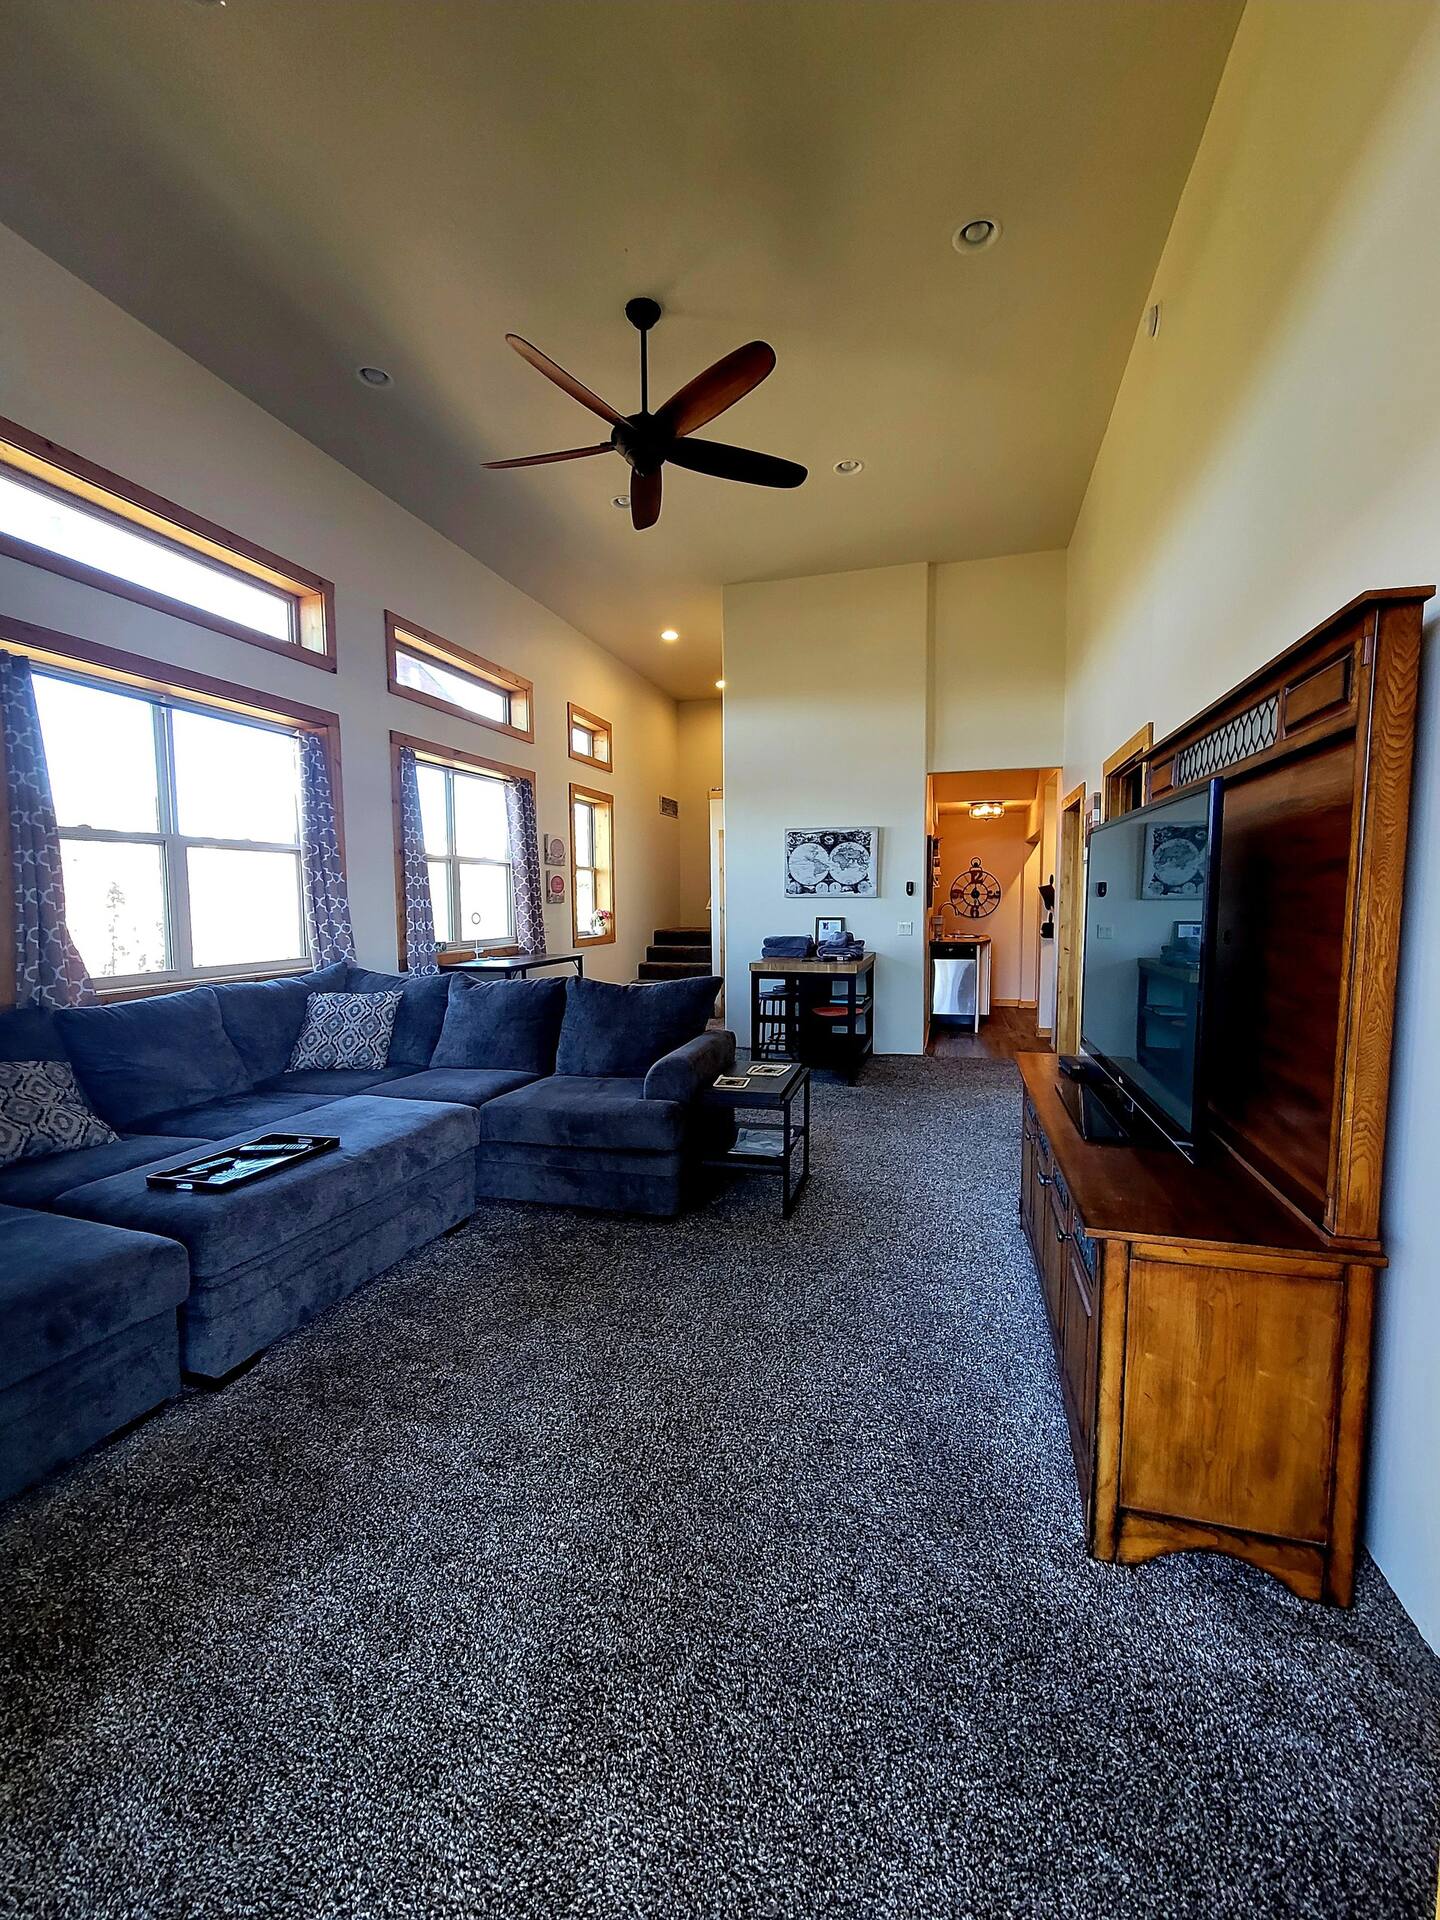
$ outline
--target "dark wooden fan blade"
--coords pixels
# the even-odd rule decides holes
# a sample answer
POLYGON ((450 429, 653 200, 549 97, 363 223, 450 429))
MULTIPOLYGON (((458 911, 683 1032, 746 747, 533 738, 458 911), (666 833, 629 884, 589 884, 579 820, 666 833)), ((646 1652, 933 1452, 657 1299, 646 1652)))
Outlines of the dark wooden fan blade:
POLYGON ((608 441, 597 445, 525 457, 483 463, 486 468, 493 470, 533 466, 576 459, 613 451, 612 443, 608 441))
POLYGON ((514 333, 507 333, 506 340, 518 354, 574 399, 613 425, 620 424, 624 417, 597 395, 529 342, 514 333))
POLYGON ((660 515, 662 491, 662 479, 661 472, 658 468, 654 473, 644 476, 632 472, 630 490, 632 525, 637 530, 643 530, 655 524, 660 515))
POLYGON ((683 468, 731 480, 769 487, 786 488, 798 486, 808 477, 804 465, 752 450, 711 441, 686 438, 676 443, 666 456, 670 462, 683 468))
POLYGON ((752 341, 722 358, 683 387, 659 409, 656 419, 661 430, 677 436, 687 434, 712 420, 763 381, 777 363, 773 349, 764 341, 752 341))

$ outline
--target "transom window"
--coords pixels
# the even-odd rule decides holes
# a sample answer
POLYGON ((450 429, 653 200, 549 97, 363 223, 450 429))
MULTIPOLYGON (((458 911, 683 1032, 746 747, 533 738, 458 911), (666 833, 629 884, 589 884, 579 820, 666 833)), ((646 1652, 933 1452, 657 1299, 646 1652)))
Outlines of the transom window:
POLYGON ((283 969, 307 964, 300 850, 299 770, 296 737, 290 730, 37 668, 34 687, 59 828, 69 931, 91 976, 118 986, 225 973, 241 968, 283 969))
POLYGON ((327 583, 12 424, 0 420, 0 551, 257 644, 296 654, 324 667, 334 665, 330 610, 332 591, 327 583))
POLYGON ((509 945, 514 940, 514 908, 505 784, 501 777, 436 765, 422 760, 416 768, 436 939, 439 945, 456 947, 468 942, 509 945))
POLYGON ((569 745, 570 757, 608 771, 612 765, 612 732, 609 722, 571 702, 568 707, 569 745))
POLYGON ((388 683, 390 692, 522 739, 533 740, 533 683, 418 626, 386 613, 388 683))
POLYGON ((576 943, 601 943, 615 940, 613 854, 613 801, 609 795, 572 784, 570 789, 572 820, 572 897, 576 943))

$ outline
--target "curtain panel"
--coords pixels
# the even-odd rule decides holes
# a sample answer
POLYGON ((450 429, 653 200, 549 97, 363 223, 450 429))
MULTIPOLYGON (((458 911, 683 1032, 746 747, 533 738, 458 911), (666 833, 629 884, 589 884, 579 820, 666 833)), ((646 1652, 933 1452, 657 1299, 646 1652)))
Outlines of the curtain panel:
POLYGON ((510 779, 505 783, 514 905, 516 944, 525 954, 545 951, 544 899, 542 885, 534 786, 530 781, 510 779))
POLYGON ((354 958, 354 946, 345 876, 342 865, 328 759, 321 738, 308 732, 298 733, 301 799, 301 843, 306 922, 312 965, 319 968, 354 958))
POLYGON ((413 749, 403 745, 399 750, 400 773, 405 952, 408 972, 431 975, 438 972, 436 938, 418 785, 417 758, 413 749))
POLYGON ((0 698, 9 822, 16 1002, 17 1007, 63 1008, 93 1003, 97 997, 86 968, 68 933, 60 843, 29 660, 0 652, 0 698))

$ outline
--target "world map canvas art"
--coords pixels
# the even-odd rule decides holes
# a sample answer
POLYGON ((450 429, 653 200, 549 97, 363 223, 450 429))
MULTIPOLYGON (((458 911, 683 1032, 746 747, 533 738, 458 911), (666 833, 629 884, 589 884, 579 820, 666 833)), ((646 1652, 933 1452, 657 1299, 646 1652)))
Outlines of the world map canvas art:
POLYGON ((835 897, 877 897, 879 829, 874 827, 841 829, 785 829, 785 893, 789 896, 835 897))

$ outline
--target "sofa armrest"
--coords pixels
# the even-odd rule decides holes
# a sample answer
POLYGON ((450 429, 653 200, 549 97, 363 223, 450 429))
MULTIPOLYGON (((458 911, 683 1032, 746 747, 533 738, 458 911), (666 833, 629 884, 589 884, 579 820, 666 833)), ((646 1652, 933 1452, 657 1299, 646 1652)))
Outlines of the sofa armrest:
POLYGON ((728 1031, 708 1031, 668 1053, 652 1065, 645 1076, 644 1097, 648 1099, 664 1099, 687 1104, 697 1098, 720 1074, 729 1072, 734 1066, 736 1047, 735 1035, 728 1031))

